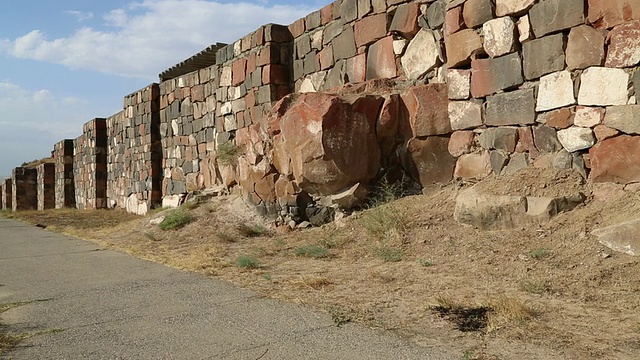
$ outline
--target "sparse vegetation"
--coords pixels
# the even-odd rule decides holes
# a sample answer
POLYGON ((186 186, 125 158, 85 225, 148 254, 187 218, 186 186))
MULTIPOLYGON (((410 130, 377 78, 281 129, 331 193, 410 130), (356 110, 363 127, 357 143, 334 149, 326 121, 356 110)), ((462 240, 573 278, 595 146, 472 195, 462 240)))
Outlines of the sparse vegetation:
POLYGON ((251 224, 243 224, 238 224, 237 229, 241 235, 248 238, 264 236, 269 235, 270 233, 269 229, 261 225, 251 224))
POLYGON ((543 248, 533 249, 529 254, 529 256, 534 259, 539 260, 544 258, 548 256, 549 255, 549 251, 547 249, 543 248))
POLYGON ((431 260, 423 259, 419 259, 418 262, 422 267, 430 267, 435 265, 433 261, 431 260))
POLYGON ((401 249, 391 247, 387 246, 380 246, 375 251, 377 256, 386 262, 398 262, 402 260, 403 256, 403 250, 401 249))
POLYGON ((525 280, 520 283, 520 289, 526 292, 534 294, 541 295, 545 293, 550 291, 551 288, 547 281, 537 281, 525 280))
POLYGON ((329 252, 326 248, 316 245, 310 246, 304 246, 300 247, 295 250, 295 254, 298 256, 302 256, 317 259, 331 257, 329 252))
POLYGON ((260 267, 260 263, 259 263, 258 259, 252 256, 239 256, 236 260, 235 265, 240 268, 251 269, 256 269, 260 267))
POLYGON ((168 213, 163 221, 158 225, 161 230, 176 230, 181 228, 185 226, 194 220, 193 215, 187 210, 182 208, 178 208, 173 210, 168 213))
POLYGON ((217 151, 217 160, 220 164, 225 165, 232 165, 236 163, 238 158, 243 152, 241 147, 230 141, 228 141, 218 146, 217 151))
MULTIPOLYGON (((30 337, 44 334, 49 333, 63 331, 61 330, 51 330, 32 333, 11 334, 7 333, 7 328, 0 323, 0 355, 18 345, 21 341, 30 337)), ((21 306, 30 304, 36 302, 41 302, 48 301, 51 299, 41 299, 43 300, 24 301, 0 304, 0 314, 1 314, 10 309, 21 306)))
POLYGON ((337 327, 340 327, 352 321, 352 317, 349 311, 335 307, 329 307, 328 312, 331 316, 332 320, 337 327))
MULTIPOLYGON (((336 324, 357 321, 369 326, 395 330, 417 341, 447 347, 462 356, 467 350, 471 359, 516 358, 526 360, 537 358, 635 358, 640 346, 634 342, 640 332, 640 317, 635 310, 640 306, 638 279, 640 263, 625 255, 602 257, 595 239, 576 240, 576 234, 589 233, 596 227, 623 221, 640 211, 640 193, 629 192, 629 196, 607 202, 592 202, 541 224, 497 231, 483 231, 458 225, 453 217, 456 197, 467 184, 455 183, 425 195, 406 197, 390 203, 356 212, 336 223, 303 231, 281 232, 271 238, 246 236, 239 231, 238 224, 261 224, 236 195, 212 198, 193 211, 194 224, 174 232, 158 230, 144 218, 115 211, 20 212, 13 215, 47 225, 49 229, 65 230, 100 243, 100 248, 115 249, 181 269, 218 277, 249 288, 264 296, 326 309, 331 307, 341 310, 330 311, 336 324), (320 261, 311 257, 294 255, 297 249, 315 245, 327 249, 331 260, 320 261), (386 247, 402 253, 401 262, 383 262, 377 253, 386 247), (445 316, 431 308, 425 312, 425 300, 444 293, 436 304, 452 310, 445 316), (456 318, 478 321, 483 326, 478 330, 461 331, 456 318), (258 268, 242 267, 235 262, 242 256, 249 257, 258 268), (159 242, 149 241, 144 232, 152 232, 159 242), (626 314, 624 323, 611 314, 626 314), (215 213, 207 211, 211 204, 217 205, 215 213), (607 332, 596 332, 605 327, 607 332)), ((515 178, 506 175, 481 181, 500 194, 509 194, 509 188, 527 188, 534 197, 568 193, 584 180, 578 175, 548 176, 543 169, 523 170, 515 178)))
POLYGON ((216 233, 217 238, 226 243, 233 243, 237 242, 237 238, 227 232, 219 231, 216 233))
POLYGON ((401 198, 406 196, 405 185, 403 181, 398 181, 392 182, 386 178, 383 178, 374 188, 369 198, 368 207, 373 208, 390 202, 401 198))
POLYGON ((488 315, 487 328, 489 332, 495 331, 513 322, 523 323, 531 320, 537 315, 536 311, 528 305, 522 301, 513 297, 503 296, 498 296, 487 301, 487 305, 491 310, 488 315))

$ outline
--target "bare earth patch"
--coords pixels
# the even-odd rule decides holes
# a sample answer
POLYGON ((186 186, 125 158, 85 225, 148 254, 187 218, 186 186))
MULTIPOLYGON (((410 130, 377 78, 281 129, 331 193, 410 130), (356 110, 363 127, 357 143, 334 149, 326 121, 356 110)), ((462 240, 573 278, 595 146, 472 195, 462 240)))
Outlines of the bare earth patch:
MULTIPOLYGON (((453 220, 455 196, 469 184, 451 184, 430 195, 412 196, 349 216, 337 223, 318 228, 281 234, 265 230, 266 224, 243 205, 237 197, 218 198, 187 209, 195 218, 181 229, 163 231, 148 222, 171 209, 140 217, 113 211, 80 212, 71 210, 21 213, 12 216, 102 244, 107 247, 182 269, 225 279, 270 297, 303 304, 328 311, 338 326, 351 320, 394 331, 424 346, 445 346, 470 359, 638 359, 640 354, 640 260, 610 251, 589 234, 593 229, 637 218, 640 210, 640 195, 634 192, 619 200, 604 203, 591 200, 572 211, 542 222, 511 230, 483 231, 460 225, 453 220)), ((489 178, 481 183, 482 188, 498 194, 547 196, 590 191, 589 187, 577 174, 534 169, 521 172, 511 177, 489 178)))

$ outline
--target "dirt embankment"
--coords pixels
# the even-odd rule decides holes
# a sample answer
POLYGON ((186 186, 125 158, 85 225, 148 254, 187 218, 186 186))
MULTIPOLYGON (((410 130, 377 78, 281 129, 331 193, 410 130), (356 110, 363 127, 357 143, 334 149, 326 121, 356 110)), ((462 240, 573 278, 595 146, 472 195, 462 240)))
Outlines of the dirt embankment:
MULTIPOLYGON (((398 332, 425 346, 452 346, 462 357, 474 359, 636 359, 640 356, 640 262, 637 258, 614 252, 602 246, 590 233, 593 229, 637 218, 640 213, 640 193, 628 192, 621 198, 605 202, 588 199, 584 205, 544 222, 535 222, 512 230, 482 231, 455 223, 453 216, 456 195, 471 184, 452 184, 428 195, 408 197, 361 212, 324 227, 285 233, 270 231, 234 197, 220 198, 184 208, 196 219, 181 229, 162 231, 148 220, 167 213, 157 213, 145 218, 123 217, 120 224, 104 223, 91 228, 84 219, 82 228, 66 215, 17 215, 46 225, 51 228, 87 238, 113 248, 179 268, 222 278, 274 298, 301 303, 330 312, 337 325, 347 321, 357 321, 398 332)), ((552 196, 591 192, 590 186, 574 173, 531 169, 509 177, 489 178, 477 185, 485 191, 500 195, 552 196)))

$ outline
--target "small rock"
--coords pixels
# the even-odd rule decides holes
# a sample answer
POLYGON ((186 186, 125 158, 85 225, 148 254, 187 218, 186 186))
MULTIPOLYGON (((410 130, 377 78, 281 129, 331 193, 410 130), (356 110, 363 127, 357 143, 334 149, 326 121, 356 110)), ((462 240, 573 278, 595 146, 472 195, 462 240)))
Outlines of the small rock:
POLYGON ((158 225, 164 221, 165 217, 166 216, 159 216, 159 217, 152 219, 148 222, 152 225, 158 225))

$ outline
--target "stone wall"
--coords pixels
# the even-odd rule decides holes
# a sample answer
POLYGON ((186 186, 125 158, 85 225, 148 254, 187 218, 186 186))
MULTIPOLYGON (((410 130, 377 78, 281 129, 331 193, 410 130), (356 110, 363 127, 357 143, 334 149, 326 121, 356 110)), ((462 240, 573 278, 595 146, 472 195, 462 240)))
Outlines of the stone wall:
POLYGON ((6 179, 1 182, 2 187, 2 190, 0 196, 1 206, 0 206, 2 210, 11 210, 12 208, 12 180, 10 179, 6 179))
MULTIPOLYGON (((267 25, 227 46, 216 45, 215 61, 185 75, 178 65, 165 73, 160 82, 125 97, 124 110, 106 120, 107 126, 95 121, 86 124, 84 134, 76 140, 74 169, 77 207, 118 207, 142 214, 164 198, 206 188, 239 186, 248 202, 264 213, 287 213, 298 219, 317 215, 312 207, 319 203, 349 207, 361 200, 382 179, 410 179, 418 188, 455 179, 480 179, 491 174, 513 173, 526 166, 572 168, 594 182, 640 182, 640 162, 634 152, 640 149, 640 105, 636 104, 640 88, 640 3, 628 0, 338 0, 288 26, 267 25)), ((184 62, 191 71, 198 58, 184 62)))
POLYGON ((38 205, 37 186, 37 170, 34 168, 18 167, 13 170, 11 179, 12 187, 11 196, 12 194, 12 211, 25 210, 36 210, 38 205))
POLYGON ((53 155, 55 163, 55 208, 58 209, 70 207, 75 207, 75 198, 74 175, 73 169, 74 163, 74 140, 70 139, 66 139, 54 145, 53 155))
POLYGON ((286 27, 271 24, 262 27, 233 44, 223 47, 217 51, 215 65, 160 83, 160 108, 164 179, 162 190, 163 195, 174 195, 211 187, 217 184, 231 185, 235 182, 234 169, 223 161, 217 170, 218 147, 232 146, 236 131, 264 120, 275 102, 291 92, 290 77, 291 69, 291 37, 286 27))
POLYGON ((83 125, 83 134, 74 140, 74 183, 76 198, 76 205, 78 209, 98 209, 107 207, 107 142, 106 119, 102 118, 96 118, 83 125))
POLYGON ((37 166, 36 170, 37 172, 37 210, 43 210, 55 208, 55 163, 44 163, 37 166))
POLYGON ((525 166, 573 168, 595 182, 610 181, 626 183, 640 180, 640 167, 631 155, 640 145, 637 125, 640 121, 640 106, 636 104, 639 84, 640 40, 640 3, 627 1, 565 0, 525 1, 505 0, 493 2, 489 0, 468 0, 452 3, 447 7, 444 37, 448 70, 449 117, 453 133, 449 151, 458 158, 455 175, 461 178, 481 178, 491 173, 514 172, 525 166))
POLYGON ((129 212, 144 214, 151 208, 161 202, 162 153, 160 147, 160 121, 159 104, 160 94, 159 85, 154 83, 124 98, 124 110, 106 119, 107 125, 108 144, 107 151, 107 172, 108 176, 107 187, 108 207, 126 208, 129 212))

